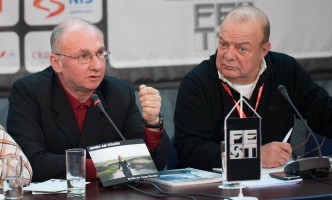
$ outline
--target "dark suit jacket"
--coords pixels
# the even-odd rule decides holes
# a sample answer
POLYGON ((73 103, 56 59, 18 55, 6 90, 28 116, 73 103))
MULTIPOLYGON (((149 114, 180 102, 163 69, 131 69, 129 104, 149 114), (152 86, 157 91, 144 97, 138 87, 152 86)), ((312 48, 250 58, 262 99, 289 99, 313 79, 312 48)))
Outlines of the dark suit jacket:
MULTIPOLYGON (((80 131, 72 110, 53 69, 50 67, 42 71, 17 80, 14 84, 9 99, 9 109, 7 121, 7 127, 8 131, 20 146, 28 158, 34 171, 33 181, 43 181, 53 178, 65 178, 65 150, 71 148, 85 148, 92 145, 121 140, 121 138, 100 110, 99 108, 92 105, 88 109, 82 134, 80 131)), ((134 91, 130 84, 122 80, 106 76, 96 91, 106 111, 110 117, 126 139, 131 139, 144 138, 144 127, 140 113, 135 101, 134 91)), ((168 137, 165 131, 162 134, 162 139, 158 148, 151 153, 158 170, 162 170, 166 164, 169 141, 168 137)))

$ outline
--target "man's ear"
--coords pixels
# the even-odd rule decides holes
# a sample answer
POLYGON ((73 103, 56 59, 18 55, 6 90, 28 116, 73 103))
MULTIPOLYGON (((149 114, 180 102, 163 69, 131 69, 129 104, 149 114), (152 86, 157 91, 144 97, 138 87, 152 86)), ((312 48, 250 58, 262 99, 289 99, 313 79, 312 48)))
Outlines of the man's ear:
POLYGON ((60 61, 60 56, 58 55, 56 55, 52 53, 50 56, 50 61, 51 65, 55 72, 60 73, 62 70, 62 63, 60 61))
POLYGON ((263 48, 262 46, 263 49, 261 57, 262 60, 270 50, 271 48, 271 43, 269 42, 265 42, 267 43, 263 44, 263 48))

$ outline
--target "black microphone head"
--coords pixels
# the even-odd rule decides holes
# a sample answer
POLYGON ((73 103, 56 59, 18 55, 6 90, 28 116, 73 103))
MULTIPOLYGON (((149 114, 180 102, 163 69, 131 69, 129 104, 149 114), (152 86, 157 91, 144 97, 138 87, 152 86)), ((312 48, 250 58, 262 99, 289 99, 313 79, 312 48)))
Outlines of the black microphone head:
POLYGON ((287 99, 289 100, 287 101, 290 101, 287 91, 284 85, 279 85, 277 88, 282 95, 287 99))
POLYGON ((98 101, 99 99, 98 95, 96 94, 92 94, 90 98, 91 98, 91 99, 94 103, 98 101))
POLYGON ((284 85, 280 85, 277 87, 280 92, 282 92, 286 90, 284 85))

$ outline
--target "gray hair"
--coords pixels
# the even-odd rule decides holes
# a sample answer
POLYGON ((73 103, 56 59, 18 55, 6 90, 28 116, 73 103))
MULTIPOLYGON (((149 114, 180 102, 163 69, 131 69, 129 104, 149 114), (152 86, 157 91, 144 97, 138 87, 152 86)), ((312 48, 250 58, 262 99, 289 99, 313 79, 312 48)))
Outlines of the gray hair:
POLYGON ((229 18, 232 19, 234 19, 243 22, 251 21, 255 21, 259 20, 261 22, 263 31, 263 38, 262 42, 263 44, 269 41, 270 33, 270 23, 268 18, 264 12, 257 8, 253 6, 240 6, 242 7, 237 7, 232 10, 225 16, 224 21, 229 18))
POLYGON ((61 39, 69 29, 72 25, 79 25, 83 27, 89 28, 93 28, 98 32, 99 32, 102 37, 104 38, 104 35, 102 31, 95 25, 90 22, 87 21, 82 19, 70 19, 68 20, 67 20, 54 27, 54 28, 51 34, 50 41, 51 49, 53 53, 59 53, 61 50, 61 42, 60 44, 61 39))

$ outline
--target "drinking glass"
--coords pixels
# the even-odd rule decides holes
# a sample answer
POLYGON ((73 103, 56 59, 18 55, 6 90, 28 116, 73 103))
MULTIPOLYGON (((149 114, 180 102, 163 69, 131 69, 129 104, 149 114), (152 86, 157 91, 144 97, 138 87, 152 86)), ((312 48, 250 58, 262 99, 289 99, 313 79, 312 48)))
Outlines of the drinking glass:
POLYGON ((222 172, 222 185, 219 186, 219 188, 232 189, 239 189, 240 187, 240 182, 237 182, 227 181, 227 166, 226 151, 225 141, 221 141, 221 154, 222 172))
POLYGON ((23 170, 22 156, 18 155, 7 155, 3 157, 2 156, 1 163, 2 171, 1 178, 3 181, 3 194, 5 199, 23 199, 23 187, 22 168, 23 170))
POLYGON ((85 196, 86 180, 86 149, 76 148, 74 149, 70 149, 66 150, 66 168, 67 190, 67 197, 80 197, 85 196))

